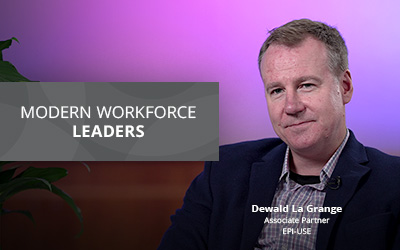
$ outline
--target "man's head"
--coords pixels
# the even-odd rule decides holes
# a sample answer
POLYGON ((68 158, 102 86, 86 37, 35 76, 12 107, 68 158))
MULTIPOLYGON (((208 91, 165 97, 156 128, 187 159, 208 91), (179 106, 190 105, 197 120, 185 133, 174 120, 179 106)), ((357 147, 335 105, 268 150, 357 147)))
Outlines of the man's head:
POLYGON ((324 24, 307 20, 298 20, 287 24, 274 30, 261 48, 259 64, 266 92, 266 96, 270 118, 275 131, 280 138, 288 144, 293 152, 311 157, 322 156, 322 152, 330 154, 334 152, 346 134, 345 113, 345 106, 351 99, 353 90, 350 72, 347 68, 347 50, 343 40, 337 31, 324 24), (342 44, 344 48, 333 49, 341 55, 335 55, 330 48, 338 44, 342 44), (334 58, 340 58, 340 63, 335 62, 334 58), (300 32, 296 31, 298 26, 302 27, 300 32), (312 30, 307 34, 306 30, 312 30))
POLYGON ((271 44, 280 44, 289 47, 293 47, 299 44, 308 37, 311 36, 324 43, 328 51, 329 63, 330 68, 334 74, 339 74, 347 69, 348 69, 348 52, 344 40, 338 31, 338 30, 323 23, 312 21, 308 19, 301 19, 292 21, 284 25, 269 31, 270 35, 263 44, 260 50, 258 59, 259 69, 260 67, 261 61, 266 51, 271 44))

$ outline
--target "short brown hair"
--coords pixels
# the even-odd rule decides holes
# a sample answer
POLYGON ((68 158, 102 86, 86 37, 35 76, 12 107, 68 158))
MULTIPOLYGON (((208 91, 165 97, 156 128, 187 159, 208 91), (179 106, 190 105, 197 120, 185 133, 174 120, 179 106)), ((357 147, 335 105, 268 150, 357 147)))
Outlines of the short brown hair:
POLYGON ((270 31, 269 32, 270 35, 263 44, 260 50, 258 61, 259 68, 261 73, 261 61, 266 51, 271 44, 279 44, 291 47, 298 45, 308 37, 311 36, 319 40, 325 44, 327 49, 329 60, 329 66, 332 72, 337 76, 347 69, 348 69, 348 51, 344 40, 337 29, 321 22, 314 21, 307 19, 301 19, 299 20, 294 20, 270 31))

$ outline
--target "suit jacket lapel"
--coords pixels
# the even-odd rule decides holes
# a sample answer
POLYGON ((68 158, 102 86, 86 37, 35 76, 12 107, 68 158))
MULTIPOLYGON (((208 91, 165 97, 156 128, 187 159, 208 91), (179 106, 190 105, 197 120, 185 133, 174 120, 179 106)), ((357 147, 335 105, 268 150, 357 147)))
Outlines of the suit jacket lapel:
POLYGON ((252 249, 254 246, 263 227, 265 218, 269 214, 261 212, 252 212, 252 205, 263 206, 271 206, 271 205, 282 169, 286 147, 286 144, 283 143, 272 150, 264 156, 262 162, 257 162, 252 164, 250 177, 248 198, 245 209, 243 228, 241 249, 252 249))
MULTIPOLYGON (((354 194, 360 181, 370 170, 370 169, 362 164, 368 161, 364 146, 358 142, 351 131, 350 137, 341 155, 332 175, 333 178, 340 176, 341 181, 341 185, 338 189, 334 190, 327 187, 326 190, 326 195, 323 207, 342 207, 344 212, 346 205, 354 194)), ((329 223, 323 224, 319 224, 317 238, 317 242, 316 249, 327 249, 329 245, 329 241, 332 235, 334 235, 333 230, 335 224, 340 213, 335 214, 325 213, 321 213, 321 218, 330 218, 329 223)))

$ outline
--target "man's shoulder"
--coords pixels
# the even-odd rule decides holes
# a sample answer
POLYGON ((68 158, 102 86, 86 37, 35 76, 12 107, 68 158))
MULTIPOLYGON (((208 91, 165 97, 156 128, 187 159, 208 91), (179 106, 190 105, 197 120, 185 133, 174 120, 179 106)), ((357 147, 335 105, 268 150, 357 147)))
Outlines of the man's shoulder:
POLYGON ((356 139, 354 134, 350 129, 350 137, 342 153, 347 156, 351 156, 353 159, 362 164, 367 164, 365 165, 375 171, 389 173, 390 170, 400 173, 400 157, 387 154, 378 149, 371 147, 365 146, 356 139))
POLYGON ((392 155, 390 155, 379 150, 375 148, 369 147, 365 147, 369 161, 370 161, 371 165, 380 166, 384 166, 383 170, 389 168, 393 171, 400 173, 400 157, 392 155))
POLYGON ((237 161, 243 160, 253 162, 257 161, 261 161, 262 157, 273 150, 280 146, 286 146, 282 140, 278 138, 268 138, 264 139, 250 141, 246 141, 220 146, 219 152, 220 158, 220 162, 225 161, 237 161))
POLYGON ((370 183, 381 183, 377 186, 372 184, 373 189, 386 189, 397 190, 391 193, 395 193, 400 194, 400 182, 398 181, 400 178, 400 157, 387 154, 375 148, 369 147, 365 147, 366 152, 368 160, 366 165, 370 170, 369 176, 368 178, 370 183))

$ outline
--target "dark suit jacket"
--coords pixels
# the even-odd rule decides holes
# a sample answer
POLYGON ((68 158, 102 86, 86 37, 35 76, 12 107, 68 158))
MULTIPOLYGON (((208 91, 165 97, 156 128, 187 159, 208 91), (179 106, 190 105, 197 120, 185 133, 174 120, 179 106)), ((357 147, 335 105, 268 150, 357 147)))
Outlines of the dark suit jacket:
MULTIPOLYGON (((220 147, 220 162, 206 162, 204 171, 193 181, 185 196, 183 207, 171 217, 172 224, 164 236, 159 249, 253 249, 263 227, 266 213, 251 212, 251 205, 266 206, 271 206, 275 191, 282 168, 286 146, 280 139, 266 139, 258 141, 241 143, 220 147)), ((316 249, 375 249, 400 249, 400 158, 385 154, 375 149, 366 147, 359 143, 351 131, 349 139, 340 157, 332 177, 340 176, 342 183, 338 190, 326 189, 326 196, 323 207, 342 207, 344 212, 333 215, 329 213, 321 213, 321 218, 330 218, 329 224, 319 224, 316 249)))

